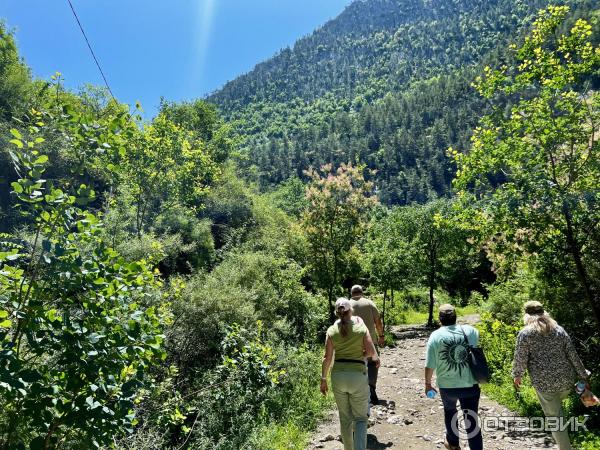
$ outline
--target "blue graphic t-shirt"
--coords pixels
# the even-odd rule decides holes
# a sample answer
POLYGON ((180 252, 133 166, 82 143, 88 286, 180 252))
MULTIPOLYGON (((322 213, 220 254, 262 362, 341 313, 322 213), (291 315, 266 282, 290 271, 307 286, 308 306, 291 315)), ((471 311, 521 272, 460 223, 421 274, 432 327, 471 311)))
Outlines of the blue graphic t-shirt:
POLYGON ((461 328, 463 329, 471 346, 476 347, 478 346, 479 335, 478 330, 468 325, 454 325, 442 327, 431 334, 427 344, 426 355, 426 368, 435 369, 437 384, 440 388, 460 388, 471 387, 477 383, 470 370, 467 359, 467 346, 461 328))

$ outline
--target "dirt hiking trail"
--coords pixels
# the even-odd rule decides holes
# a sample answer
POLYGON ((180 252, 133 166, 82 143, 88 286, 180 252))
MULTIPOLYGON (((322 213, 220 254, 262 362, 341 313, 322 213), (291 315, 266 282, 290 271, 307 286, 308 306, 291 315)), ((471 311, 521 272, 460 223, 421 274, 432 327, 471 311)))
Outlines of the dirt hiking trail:
MULTIPOLYGON (((394 328, 393 332, 397 339, 396 348, 386 348, 382 350, 377 392, 381 403, 371 409, 368 433, 368 449, 426 450, 444 448, 443 441, 445 433, 442 405, 439 395, 434 399, 427 398, 423 391, 423 374, 425 347, 430 331, 421 326, 403 326, 394 328)), ((496 450, 526 450, 557 449, 549 433, 537 432, 514 432, 498 429, 493 431, 484 431, 484 448, 496 450)), ((337 412, 333 410, 315 434, 308 449, 340 450, 344 448, 339 439, 339 424, 337 412)), ((480 406, 480 417, 493 416, 511 417, 515 415, 499 404, 482 395, 480 406)), ((478 315, 461 317, 458 322, 472 324, 477 322, 478 315)), ((461 439, 461 448, 469 449, 467 441, 461 439)))

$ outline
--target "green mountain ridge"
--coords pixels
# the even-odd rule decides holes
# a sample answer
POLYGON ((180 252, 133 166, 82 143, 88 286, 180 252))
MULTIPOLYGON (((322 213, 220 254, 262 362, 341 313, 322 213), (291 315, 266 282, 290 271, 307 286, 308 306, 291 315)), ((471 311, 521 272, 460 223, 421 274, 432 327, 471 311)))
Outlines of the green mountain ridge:
MULTIPOLYGON (((249 177, 267 189, 291 177, 303 177, 304 169, 328 163, 361 162, 378 171, 375 180, 382 201, 388 204, 403 204, 448 194, 453 170, 445 155, 447 147, 468 148, 471 130, 485 109, 470 85, 485 63, 495 64, 501 57, 501 49, 527 29, 537 11, 552 2, 545 0, 523 1, 491 0, 422 0, 417 2, 404 0, 365 0, 352 3, 339 16, 251 71, 230 82, 208 98, 235 124, 245 143, 242 151, 241 166, 249 177)), ((593 2, 582 0, 566 1, 579 15, 593 8, 593 2)))

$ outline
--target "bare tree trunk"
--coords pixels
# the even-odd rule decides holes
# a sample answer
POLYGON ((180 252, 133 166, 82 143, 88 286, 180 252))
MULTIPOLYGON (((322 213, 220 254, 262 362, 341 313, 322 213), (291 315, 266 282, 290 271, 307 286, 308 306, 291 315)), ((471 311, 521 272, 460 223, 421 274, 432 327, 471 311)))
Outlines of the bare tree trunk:
POLYGON ((434 295, 435 284, 436 278, 436 262, 437 254, 435 250, 431 250, 430 255, 430 262, 429 285, 429 315, 427 325, 431 327, 434 325, 433 313, 435 300, 434 295))
POLYGON ((388 287, 384 288, 383 308, 382 321, 384 330, 385 332, 386 316, 386 308, 387 292, 387 288, 388 287))
POLYGON ((580 247, 574 232, 571 213, 568 205, 565 203, 563 206, 563 212, 566 222, 566 236, 568 247, 576 267, 578 277, 583 288, 585 296, 591 308, 598 328, 600 329, 600 300, 597 293, 594 290, 588 274, 583 262, 580 247))
POLYGON ((332 283, 329 287, 328 291, 328 295, 329 313, 330 323, 333 323, 335 320, 335 315, 333 299, 333 294, 334 286, 332 283))
POLYGON ((433 318, 434 300, 434 288, 433 277, 430 277, 429 290, 429 299, 430 297, 429 306, 429 315, 427 325, 429 326, 433 326, 434 324, 433 318))

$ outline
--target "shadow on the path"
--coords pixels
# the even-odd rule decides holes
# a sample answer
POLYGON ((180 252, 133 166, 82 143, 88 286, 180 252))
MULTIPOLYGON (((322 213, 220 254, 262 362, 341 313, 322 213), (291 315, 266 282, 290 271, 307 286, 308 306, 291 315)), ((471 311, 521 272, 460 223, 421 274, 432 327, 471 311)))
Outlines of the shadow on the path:
POLYGON ((376 436, 372 434, 368 434, 367 439, 367 449, 371 450, 375 450, 388 448, 393 446, 393 442, 382 443, 384 442, 379 442, 376 436))
MULTIPOLYGON (((419 339, 424 338, 428 338, 432 332, 439 328, 439 325, 429 326, 427 324, 417 325, 404 325, 396 326, 391 329, 391 332, 394 336, 396 340, 419 339)), ((458 316, 458 324, 466 324, 473 325, 479 321, 479 315, 473 314, 475 315, 458 316)))
POLYGON ((547 432, 542 431, 524 430, 512 430, 505 433, 509 438, 516 440, 541 439, 545 440, 547 444, 551 445, 552 443, 551 434, 547 432))
POLYGON ((427 338, 436 328, 425 325, 404 325, 402 326, 394 327, 391 332, 396 340, 401 340, 416 339, 427 338))

